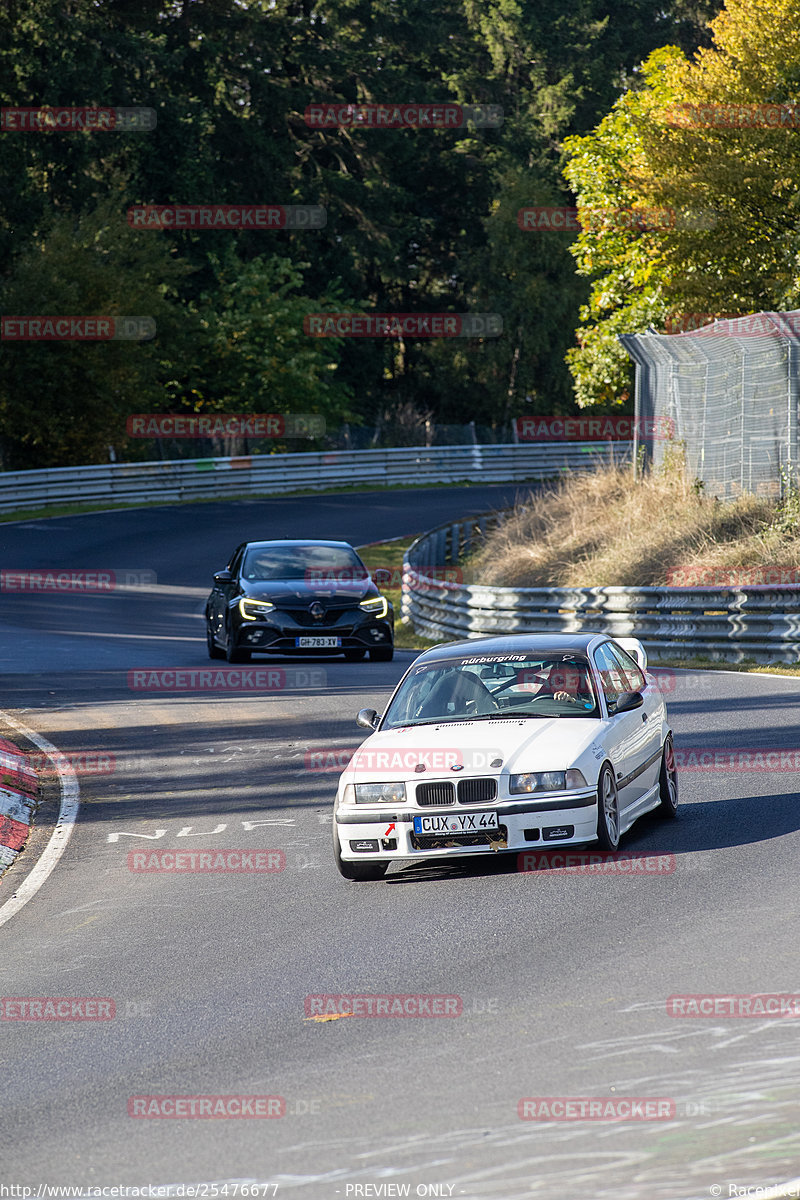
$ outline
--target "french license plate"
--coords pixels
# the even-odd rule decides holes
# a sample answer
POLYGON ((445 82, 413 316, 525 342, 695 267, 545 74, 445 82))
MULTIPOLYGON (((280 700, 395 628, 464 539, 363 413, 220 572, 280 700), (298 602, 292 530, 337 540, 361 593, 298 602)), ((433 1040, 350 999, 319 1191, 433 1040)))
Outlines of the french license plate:
POLYGON ((468 813, 414 816, 414 832, 418 834, 427 834, 464 833, 484 831, 495 831, 499 829, 497 812, 481 812, 472 814, 468 813))
POLYGON ((337 648, 341 647, 341 637, 308 636, 302 637, 302 636, 295 639, 296 648, 312 648, 316 649, 337 648))

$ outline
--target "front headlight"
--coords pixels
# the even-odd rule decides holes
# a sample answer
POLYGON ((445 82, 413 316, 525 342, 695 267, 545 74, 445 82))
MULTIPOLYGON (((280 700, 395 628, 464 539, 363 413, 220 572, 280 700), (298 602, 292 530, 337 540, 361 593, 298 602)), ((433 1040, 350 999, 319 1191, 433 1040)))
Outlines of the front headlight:
POLYGON ((239 599, 238 605, 240 613, 243 619, 248 620, 255 620, 259 617, 264 615, 274 609, 275 605, 268 601, 243 597, 239 599))
POLYGON ((384 803, 393 804, 404 803, 406 799, 405 782, 390 782, 388 783, 371 783, 347 785, 345 792, 345 802, 349 799, 348 795, 350 788, 354 788, 355 803, 384 803))
POLYGON ((564 771, 534 772, 510 775, 509 792, 513 794, 528 794, 536 792, 549 792, 563 790, 571 790, 587 787, 586 781, 581 771, 576 768, 564 771))
POLYGON ((388 603, 385 597, 380 596, 371 598, 360 601, 359 607, 364 611, 376 617, 386 617, 388 610, 388 603))

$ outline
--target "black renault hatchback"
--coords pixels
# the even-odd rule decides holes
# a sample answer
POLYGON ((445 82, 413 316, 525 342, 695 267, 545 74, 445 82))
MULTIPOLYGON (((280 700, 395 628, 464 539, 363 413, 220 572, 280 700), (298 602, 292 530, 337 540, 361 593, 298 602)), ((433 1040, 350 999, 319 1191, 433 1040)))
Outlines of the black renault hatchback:
POLYGON ((234 663, 250 661, 252 652, 298 656, 343 654, 348 661, 362 660, 368 651, 372 660, 389 661, 393 658, 394 606, 381 594, 355 550, 347 542, 286 540, 241 543, 235 550, 226 569, 215 573, 213 589, 206 604, 206 633, 209 656, 234 663))

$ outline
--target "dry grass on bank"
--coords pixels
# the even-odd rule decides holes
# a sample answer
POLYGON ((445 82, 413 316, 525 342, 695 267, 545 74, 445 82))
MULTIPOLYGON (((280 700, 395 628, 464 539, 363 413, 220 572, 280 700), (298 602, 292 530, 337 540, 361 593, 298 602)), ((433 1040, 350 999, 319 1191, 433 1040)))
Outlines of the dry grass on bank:
POLYGON ((687 475, 678 457, 634 484, 630 469, 605 468, 593 473, 571 475, 550 492, 536 497, 503 525, 470 560, 470 579, 499 586, 641 586, 666 584, 669 569, 788 567, 800 564, 800 502, 796 493, 782 502, 745 495, 730 503, 708 497, 687 475))

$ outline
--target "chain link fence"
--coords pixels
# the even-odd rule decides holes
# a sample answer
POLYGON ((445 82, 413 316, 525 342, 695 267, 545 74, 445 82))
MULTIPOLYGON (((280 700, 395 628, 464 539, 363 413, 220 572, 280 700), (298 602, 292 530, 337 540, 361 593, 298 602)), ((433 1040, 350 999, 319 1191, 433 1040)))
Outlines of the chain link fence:
POLYGON ((762 313, 751 316, 716 320, 690 332, 659 334, 655 332, 620 336, 620 341, 636 365, 636 451, 643 445, 645 462, 661 464, 672 439, 684 443, 688 469, 705 484, 707 492, 729 500, 744 492, 775 497, 781 494, 786 480, 796 478, 798 464, 798 336, 800 332, 800 310, 784 313, 762 313))

